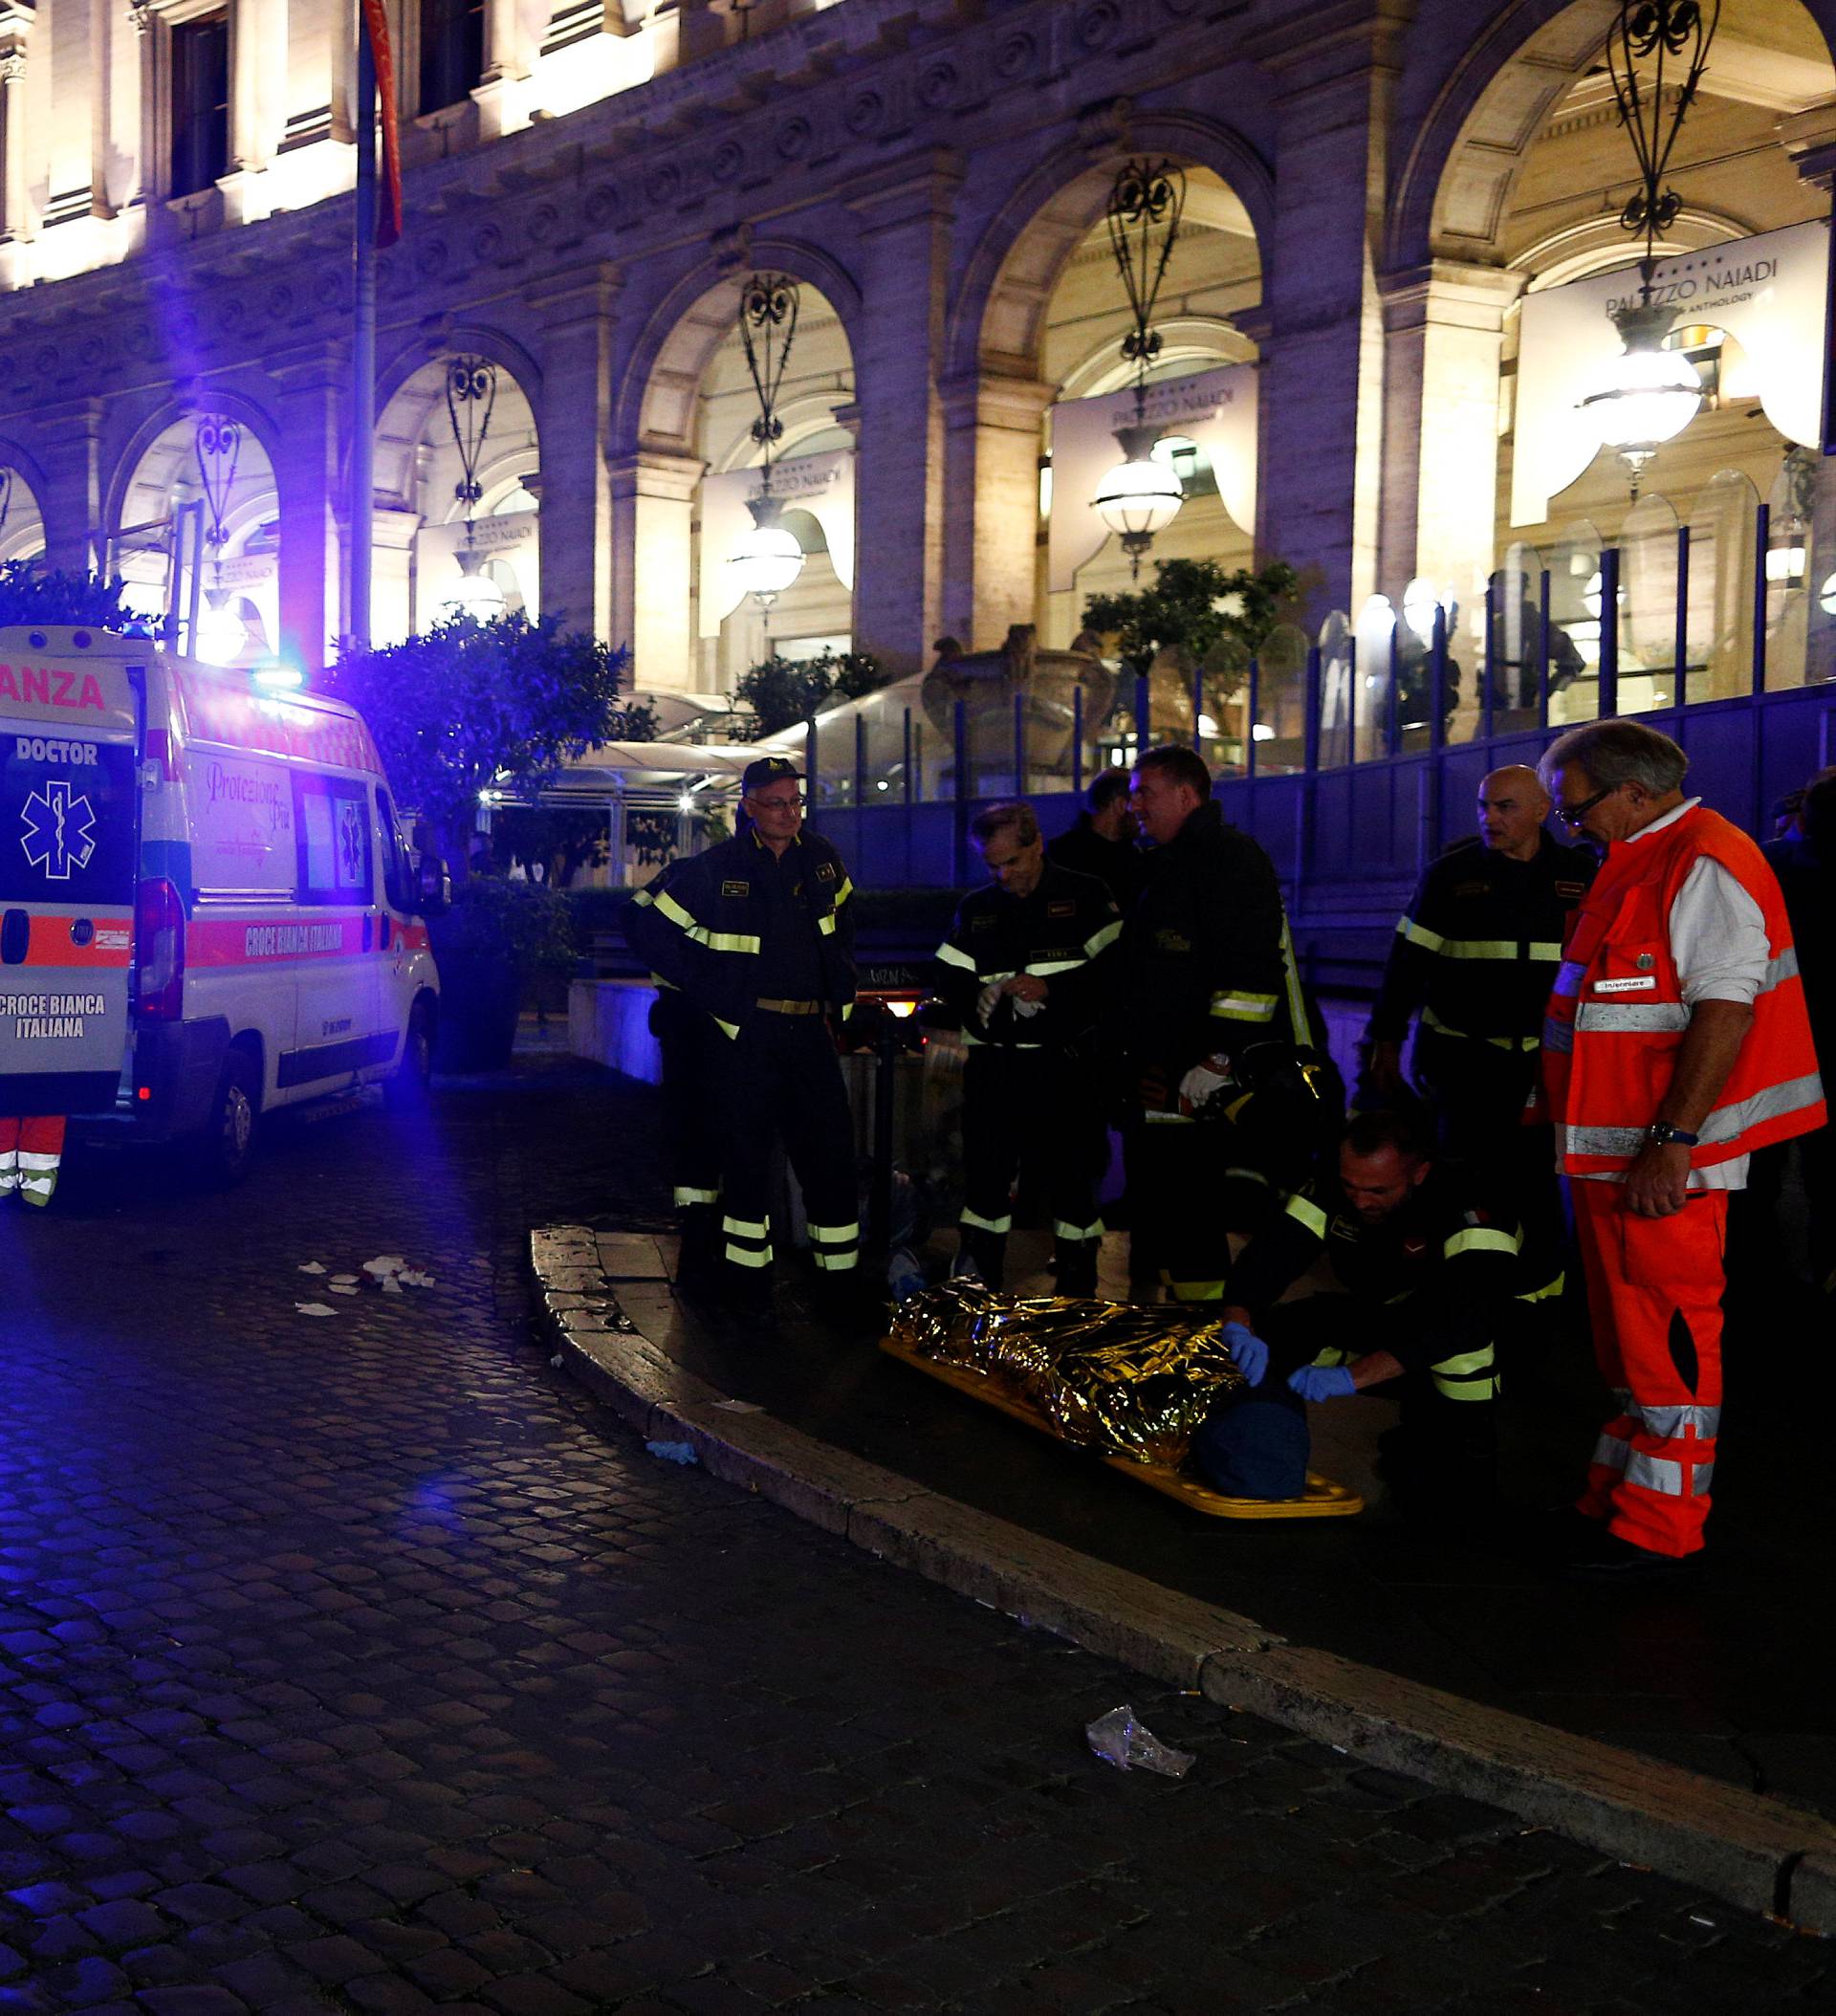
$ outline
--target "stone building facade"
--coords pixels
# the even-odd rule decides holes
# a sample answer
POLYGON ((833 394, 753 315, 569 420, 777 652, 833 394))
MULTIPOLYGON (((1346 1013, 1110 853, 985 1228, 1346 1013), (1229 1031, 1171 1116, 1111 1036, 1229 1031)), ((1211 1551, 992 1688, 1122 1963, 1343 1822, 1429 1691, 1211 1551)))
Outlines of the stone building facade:
MULTIPOLYGON (((1250 364, 1257 388, 1252 523, 1230 515, 1222 481, 1191 504, 1156 552, 1285 559, 1302 571, 1308 624, 1424 580, 1466 605, 1503 554, 1584 517, 1610 538, 1628 509, 1624 481, 1606 453, 1531 527, 1509 522, 1517 322, 1524 291, 1627 263, 1637 250, 1616 224, 1633 171, 1600 70, 1608 0, 393 0, 406 179, 406 233, 380 257, 377 412, 350 412, 352 9, 301 0, 0 0, 0 465, 11 473, 0 559, 41 550, 54 565, 122 567, 150 601, 184 602, 174 571, 217 566, 257 643, 318 667, 345 624, 345 470, 353 423, 376 426, 378 632, 425 624, 459 535, 445 376, 454 357, 489 361, 495 403, 474 502, 524 599, 632 648, 642 689, 713 693, 770 645, 842 640, 909 672, 942 634, 989 647, 1018 622, 1068 642, 1080 600, 1046 580, 1042 499, 1055 403, 1121 383, 1125 302, 1103 240, 1104 200, 1123 161, 1168 158, 1188 173, 1189 221, 1162 304, 1166 374, 1250 364), (732 316, 741 279, 756 270, 791 275, 803 293, 784 452, 850 455, 854 530, 848 565, 814 532, 804 581, 772 610, 703 611, 702 486, 754 458, 732 316), (211 555, 173 534, 200 487, 196 427, 233 421, 240 449, 211 555)), ((1725 7, 1715 57, 1672 174, 1685 204, 1662 249, 1674 253, 1827 217, 1836 146, 1836 0, 1742 0, 1725 7)), ((1647 476, 1684 520, 1724 470, 1766 496, 1790 445, 1734 370, 1647 476)), ((1112 542, 1076 587, 1126 581, 1112 542)), ((1811 516, 1827 516, 1819 459, 1811 516)))

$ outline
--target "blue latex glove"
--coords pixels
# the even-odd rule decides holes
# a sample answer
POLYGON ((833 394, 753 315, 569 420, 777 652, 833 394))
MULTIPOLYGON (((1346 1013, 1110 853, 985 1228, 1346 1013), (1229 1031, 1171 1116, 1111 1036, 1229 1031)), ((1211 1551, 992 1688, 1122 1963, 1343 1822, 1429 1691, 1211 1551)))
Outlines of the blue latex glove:
POLYGON ((1305 1400, 1312 1402, 1351 1395, 1356 1390, 1350 1369, 1344 1367, 1306 1366, 1293 1372, 1287 1382, 1290 1390, 1305 1400))
POLYGON ((1233 1321, 1224 1326, 1223 1335, 1233 1361, 1251 1387, 1259 1386, 1268 1367, 1269 1351, 1267 1345, 1245 1325, 1233 1321))

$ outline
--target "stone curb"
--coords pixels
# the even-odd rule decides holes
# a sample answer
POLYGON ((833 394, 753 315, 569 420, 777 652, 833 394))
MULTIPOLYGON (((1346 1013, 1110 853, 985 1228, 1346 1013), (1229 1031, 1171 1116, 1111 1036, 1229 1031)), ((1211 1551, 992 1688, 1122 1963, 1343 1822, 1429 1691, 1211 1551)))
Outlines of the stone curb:
POLYGON ((1329 1742, 1361 1759, 1487 1804, 1811 1934, 1836 1937, 1836 1828, 1805 1809, 1289 1641, 1251 1620, 1116 1568, 819 1441, 764 1413, 729 1412, 716 1389, 676 1364, 625 1318, 586 1228, 532 1232, 532 1263, 562 1366, 647 1440, 689 1442, 704 1468, 894 1564, 1144 1674, 1329 1742))

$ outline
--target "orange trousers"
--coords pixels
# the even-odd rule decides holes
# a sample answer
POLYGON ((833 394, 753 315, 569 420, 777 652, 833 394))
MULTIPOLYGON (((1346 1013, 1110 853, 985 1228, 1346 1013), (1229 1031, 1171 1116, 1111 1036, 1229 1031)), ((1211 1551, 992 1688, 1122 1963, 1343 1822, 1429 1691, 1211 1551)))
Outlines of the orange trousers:
POLYGON ((1720 1349, 1728 1193, 1694 1193, 1682 1211, 1667 1218, 1644 1218, 1625 1210, 1621 1183, 1576 1179, 1571 1186, 1597 1360, 1604 1378, 1621 1396, 1623 1411, 1602 1430, 1579 1508, 1621 1538, 1655 1553, 1680 1558, 1703 1546, 1722 1395, 1720 1349))
POLYGON ((0 1198, 18 1192, 33 1203, 45 1204, 55 1187, 65 1140, 66 1121, 61 1114, 17 1118, 0 1117, 0 1198))

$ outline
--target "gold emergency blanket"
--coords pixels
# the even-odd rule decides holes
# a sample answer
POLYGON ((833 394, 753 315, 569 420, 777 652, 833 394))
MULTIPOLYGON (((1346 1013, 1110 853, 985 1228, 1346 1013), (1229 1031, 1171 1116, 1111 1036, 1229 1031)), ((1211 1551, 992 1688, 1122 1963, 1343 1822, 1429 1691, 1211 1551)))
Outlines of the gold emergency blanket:
POLYGON ((1184 1463, 1191 1436, 1222 1395, 1239 1391, 1244 1383, 1224 1344, 1222 1324, 1172 1307, 1135 1306, 1092 1300, 1013 1298, 971 1280, 954 1280, 923 1292, 901 1305, 890 1334, 893 1345, 983 1377, 1003 1393, 1035 1409, 1069 1444, 1173 1469, 1184 1463))

